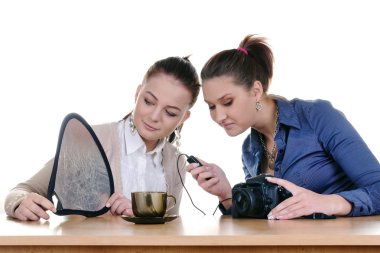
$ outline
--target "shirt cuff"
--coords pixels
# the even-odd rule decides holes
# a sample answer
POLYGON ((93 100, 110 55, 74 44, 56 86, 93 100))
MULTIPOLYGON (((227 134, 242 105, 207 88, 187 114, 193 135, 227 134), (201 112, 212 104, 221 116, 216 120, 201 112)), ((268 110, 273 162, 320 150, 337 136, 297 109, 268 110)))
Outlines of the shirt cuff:
POLYGON ((219 209, 222 213, 224 215, 231 215, 231 208, 226 209, 222 203, 220 201, 218 206, 219 208, 219 209))

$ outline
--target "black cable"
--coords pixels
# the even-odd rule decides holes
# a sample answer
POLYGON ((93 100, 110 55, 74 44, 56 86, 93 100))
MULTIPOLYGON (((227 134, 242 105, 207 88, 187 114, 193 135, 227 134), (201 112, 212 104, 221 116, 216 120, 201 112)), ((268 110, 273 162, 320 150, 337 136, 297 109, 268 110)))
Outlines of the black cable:
POLYGON ((204 215, 207 215, 204 212, 195 205, 186 187, 185 186, 179 170, 179 160, 182 155, 186 156, 188 158, 189 156, 185 154, 180 154, 177 159, 177 169, 179 177, 183 187, 188 195, 193 206, 198 210, 204 215))
POLYGON ((227 198, 221 201, 219 201, 219 203, 216 207, 216 208, 213 213, 214 216, 216 212, 220 204, 221 204, 225 201, 232 199, 233 198, 227 198))

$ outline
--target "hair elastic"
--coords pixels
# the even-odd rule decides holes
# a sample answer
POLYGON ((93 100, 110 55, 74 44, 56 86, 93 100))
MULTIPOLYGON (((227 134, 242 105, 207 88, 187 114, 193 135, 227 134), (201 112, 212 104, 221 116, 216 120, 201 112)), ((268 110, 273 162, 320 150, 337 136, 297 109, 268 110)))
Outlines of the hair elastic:
POLYGON ((242 52, 246 55, 248 55, 248 51, 245 49, 241 47, 238 47, 237 50, 242 52))

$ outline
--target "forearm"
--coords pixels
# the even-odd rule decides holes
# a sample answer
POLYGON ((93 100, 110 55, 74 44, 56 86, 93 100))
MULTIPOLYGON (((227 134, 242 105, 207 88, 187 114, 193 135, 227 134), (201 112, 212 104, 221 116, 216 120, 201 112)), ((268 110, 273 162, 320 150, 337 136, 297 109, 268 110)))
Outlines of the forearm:
POLYGON ((25 182, 19 184, 9 192, 4 203, 4 208, 7 215, 14 217, 14 212, 21 202, 29 193, 33 192, 45 197, 47 197, 47 192, 51 174, 51 170, 53 162, 51 159, 46 165, 31 178, 25 182))

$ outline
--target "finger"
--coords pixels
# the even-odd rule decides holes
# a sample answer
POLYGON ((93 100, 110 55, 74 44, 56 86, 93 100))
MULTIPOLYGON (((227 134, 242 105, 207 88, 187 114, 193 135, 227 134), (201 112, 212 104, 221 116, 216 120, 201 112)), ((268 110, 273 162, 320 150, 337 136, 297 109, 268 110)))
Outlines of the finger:
POLYGON ((293 207, 293 210, 285 212, 281 212, 281 213, 275 216, 275 219, 281 220, 292 219, 300 217, 306 214, 303 209, 303 208, 298 206, 300 208, 293 207))
POLYGON ((185 167, 185 168, 187 172, 191 172, 191 169, 192 171, 195 167, 195 165, 194 164, 190 164, 185 167))
POLYGON ((15 211, 16 217, 21 220, 24 221, 38 221, 40 218, 37 216, 31 211, 27 208, 23 207, 20 205, 15 211))
POLYGON ((119 199, 124 197, 124 195, 120 193, 116 193, 112 194, 108 201, 107 200, 106 207, 109 207, 113 205, 115 201, 119 199))
POLYGON ((116 210, 117 210, 120 204, 120 202, 121 201, 118 200, 114 201, 110 207, 110 211, 112 215, 115 215, 116 214, 116 210))
POLYGON ((190 172, 192 176, 195 180, 197 180, 200 173, 202 173, 206 171, 206 168, 204 166, 200 166, 200 167, 195 168, 190 172))
POLYGON ((203 165, 199 164, 200 163, 192 163, 186 166, 186 171, 189 172, 190 172, 194 169, 203 165))
POLYGON ((120 215, 124 213, 127 209, 131 209, 130 208, 126 203, 123 203, 119 205, 115 212, 116 214, 120 215))
POLYGON ((125 215, 130 216, 134 216, 133 210, 131 208, 127 208, 123 213, 125 215))
POLYGON ((204 165, 208 165, 210 164, 205 161, 197 157, 197 160, 200 161, 201 165, 206 166, 204 165))
POLYGON ((27 218, 20 209, 21 209, 20 206, 16 209, 15 210, 15 217, 20 220, 23 221, 25 221, 29 220, 27 218))
POLYGON ((214 186, 218 184, 220 180, 218 179, 220 178, 211 178, 210 180, 206 180, 199 184, 201 187, 207 191, 211 191, 214 186))
POLYGON ((283 216, 293 212, 302 208, 304 208, 304 204, 301 204, 303 203, 299 201, 297 202, 290 202, 285 205, 279 206, 281 205, 279 205, 270 212, 273 217, 283 216))
POLYGON ((211 179, 216 177, 216 175, 211 171, 206 171, 204 172, 199 174, 198 179, 197 178, 198 183, 204 183, 202 182, 207 181, 211 179))
POLYGON ((121 200, 119 205, 117 209, 116 208, 116 213, 120 215, 124 213, 127 209, 131 209, 132 208, 131 201, 129 199, 125 198, 121 200))
POLYGON ((307 208, 307 204, 309 203, 305 202, 305 197, 301 195, 296 195, 292 197, 285 200, 275 207, 268 215, 268 217, 271 216, 274 218, 279 219, 289 219, 299 217, 301 216, 310 214, 310 208, 307 208))
MULTIPOLYGON (((38 205, 38 206, 42 208, 41 210, 49 210, 55 213, 56 211, 56 209, 53 203, 46 198, 38 194, 33 194, 31 197, 34 203, 38 205)), ((36 209, 37 212, 39 212, 39 208, 38 210, 36 209)), ((43 218, 47 216, 45 214, 43 218)), ((46 213, 45 211, 44 213, 46 213)))
POLYGON ((299 187, 294 184, 284 179, 282 179, 274 177, 266 177, 266 179, 268 182, 276 184, 283 187, 289 191, 293 194, 297 191, 298 188, 299 187))
POLYGON ((37 205, 32 205, 30 208, 30 210, 33 214, 39 218, 44 218, 42 219, 48 220, 50 217, 47 213, 41 206, 37 205))
POLYGON ((274 208, 270 211, 273 213, 278 213, 287 208, 299 202, 299 198, 296 196, 294 196, 287 199, 286 199, 280 203, 274 208))

